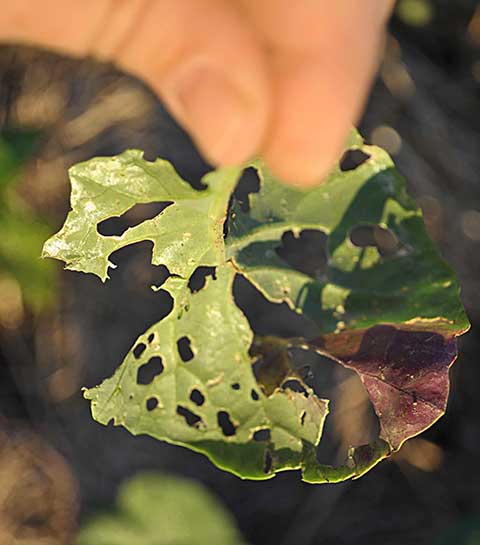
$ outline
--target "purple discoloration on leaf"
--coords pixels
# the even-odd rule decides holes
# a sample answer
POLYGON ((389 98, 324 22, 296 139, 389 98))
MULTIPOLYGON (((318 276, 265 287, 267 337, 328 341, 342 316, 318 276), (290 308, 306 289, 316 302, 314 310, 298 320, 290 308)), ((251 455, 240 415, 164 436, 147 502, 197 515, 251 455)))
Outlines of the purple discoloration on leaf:
POLYGON ((380 325, 364 330, 326 336, 324 340, 324 348, 344 366, 357 372, 365 386, 380 422, 381 430, 380 437, 389 443, 394 450, 398 449, 405 440, 422 432, 445 413, 449 388, 448 372, 457 355, 455 336, 450 332, 446 335, 432 331, 410 329, 406 324, 402 326, 380 325))

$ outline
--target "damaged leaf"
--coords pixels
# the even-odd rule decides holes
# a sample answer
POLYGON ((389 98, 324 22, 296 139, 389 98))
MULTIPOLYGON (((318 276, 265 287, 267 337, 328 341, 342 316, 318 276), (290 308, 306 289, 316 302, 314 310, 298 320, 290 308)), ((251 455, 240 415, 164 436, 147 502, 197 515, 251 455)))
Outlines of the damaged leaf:
POLYGON ((113 376, 97 387, 86 391, 85 396, 92 401, 92 415, 100 422, 106 424, 112 419, 115 425, 122 425, 135 434, 147 434, 160 439, 189 447, 206 455, 220 467, 243 477, 262 479, 285 467, 301 467, 304 445, 316 446, 320 439, 324 420, 328 410, 328 402, 310 394, 309 398, 295 392, 278 389, 269 396, 265 395, 255 380, 248 351, 253 335, 246 319, 233 301, 232 286, 235 270, 229 263, 217 269, 215 280, 208 278, 205 288, 193 294, 183 279, 172 277, 162 286, 174 297, 174 307, 171 313, 142 336, 113 376), (139 371, 156 357, 162 361, 161 372, 147 384, 138 382, 139 371), (178 339, 187 338, 194 357, 185 363, 178 348, 178 339), (138 346, 145 347, 140 356, 135 354, 138 346))
POLYGON ((162 287, 173 298, 173 311, 139 338, 115 374, 100 385, 86 391, 96 421, 124 426, 136 435, 142 433, 204 453, 219 467, 245 478, 265 479, 284 469, 300 469, 305 482, 334 482, 362 475, 406 440, 427 428, 444 413, 448 394, 448 369, 456 357, 456 337, 468 329, 468 322, 458 298, 458 285, 451 270, 439 256, 426 233, 420 211, 406 193, 404 184, 385 151, 367 145, 353 132, 342 160, 322 185, 305 192, 285 186, 271 176, 260 161, 247 165, 257 171, 261 182, 257 194, 232 193, 242 169, 221 169, 204 177, 205 190, 193 190, 166 161, 146 162, 138 151, 129 151, 115 158, 98 158, 72 168, 72 209, 62 230, 45 244, 45 255, 64 260, 70 269, 96 273, 103 281, 108 277, 109 255, 123 246, 145 240, 153 241, 152 264, 167 266, 171 275, 162 287), (380 423, 380 437, 370 445, 353 445, 341 467, 323 465, 316 458, 329 403, 316 394, 295 370, 290 349, 299 346, 319 352, 360 375, 380 423), (232 295, 234 276, 242 275, 271 302, 282 303, 316 323, 319 332, 314 338, 257 338, 232 295), (99 224, 113 216, 119 216, 138 203, 163 202, 162 212, 117 236, 106 236, 99 233, 99 224), (214 269, 201 287, 192 290, 192 279, 201 268, 214 269))
POLYGON ((350 149, 361 148, 369 158, 355 169, 344 172, 337 166, 323 184, 308 191, 301 191, 281 184, 273 178, 261 163, 256 164, 261 182, 260 191, 250 196, 249 210, 247 214, 235 203, 228 222, 227 255, 250 281, 271 301, 288 303, 290 307, 316 321, 323 334, 344 330, 363 329, 381 323, 402 323, 419 318, 429 320, 443 319, 452 333, 460 333, 468 327, 468 322, 458 299, 459 287, 450 268, 441 258, 427 235, 420 210, 406 193, 404 181, 399 175, 387 153, 378 147, 364 145, 356 135, 350 143, 350 149), (315 230, 326 235, 326 266, 320 275, 309 274, 293 267, 281 256, 282 236, 290 230, 298 239, 304 230, 315 230), (371 232, 371 236, 359 236, 358 228, 371 232))
POLYGON ((399 327, 391 325, 378 325, 365 330, 360 330, 325 336, 323 350, 331 356, 336 357, 342 365, 357 372, 365 387, 379 419, 381 432, 380 437, 386 441, 396 450, 409 438, 419 434, 442 416, 446 409, 449 388, 448 371, 456 356, 456 343, 454 334, 442 332, 442 324, 436 324, 437 331, 432 331, 432 323, 419 321, 413 324, 404 324, 399 327))
POLYGON ((197 266, 214 266, 224 261, 223 240, 223 223, 228 200, 238 176, 238 169, 228 169, 208 174, 203 180, 209 186, 203 191, 195 190, 177 174, 169 162, 161 160, 151 163, 143 160, 141 152, 132 150, 112 158, 96 158, 71 168, 69 172, 72 187, 71 198, 71 209, 62 230, 45 243, 43 256, 65 260, 66 269, 94 273, 104 281, 108 278, 108 268, 116 266, 109 261, 110 254, 130 244, 147 240, 153 242, 152 265, 166 265, 172 275, 190 276, 197 266), (170 204, 157 216, 129 229, 120 236, 103 236, 98 231, 98 224, 107 219, 120 216, 137 204, 154 202, 170 204))

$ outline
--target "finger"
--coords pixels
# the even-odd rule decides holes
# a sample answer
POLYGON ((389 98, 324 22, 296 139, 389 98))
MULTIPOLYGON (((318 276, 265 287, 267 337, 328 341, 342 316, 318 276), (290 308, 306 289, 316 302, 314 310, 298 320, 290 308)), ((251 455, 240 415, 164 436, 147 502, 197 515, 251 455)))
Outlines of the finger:
MULTIPOLYGON (((106 28, 106 36, 114 36, 96 45, 95 52, 116 59, 121 65, 148 81, 161 97, 171 112, 189 132, 204 155, 215 164, 231 164, 243 161, 257 152, 264 137, 269 111, 269 90, 264 59, 253 33, 240 14, 225 0, 190 0, 184 3, 173 0, 158 0, 145 3, 149 11, 136 15, 134 26, 115 32, 106 28)), ((122 28, 121 20, 117 23, 113 22, 112 28, 122 28)))
POLYGON ((86 54, 91 43, 91 38, 102 24, 108 12, 110 0, 84 0, 74 3, 63 0, 43 0, 39 2, 33 2, 29 0, 2 0, 0 12, 0 40, 5 42, 26 43, 46 47, 75 55, 81 56, 86 54))
POLYGON ((243 0, 271 52, 271 63, 273 74, 273 116, 264 147, 263 154, 272 171, 286 181, 305 186, 319 183, 338 158, 351 126, 356 122, 362 110, 370 84, 377 68, 383 36, 386 13, 385 0, 367 0, 360 2, 341 0, 327 3, 311 2, 297 3, 295 11, 283 0, 256 3, 251 0, 243 0), (266 3, 276 14, 268 24, 265 17, 266 3))
POLYGON ((291 0, 236 0, 242 6, 258 33, 262 35, 266 43, 270 48, 294 51, 317 51, 322 39, 322 20, 334 33, 337 21, 341 20, 353 22, 359 25, 363 22, 368 25, 362 29, 367 34, 371 27, 386 22, 397 0, 366 0, 362 2, 353 2, 349 0, 335 0, 335 2, 324 2, 316 0, 304 0, 293 4, 291 0), (360 12, 363 20, 355 20, 360 12))
POLYGON ((264 61, 252 31, 243 18, 227 0, 85 0, 81 2, 14 0, 6 0, 0 11, 0 39, 17 42, 26 42, 81 56, 88 54, 119 62, 124 68, 149 82, 160 95, 169 109, 192 135, 198 146, 213 163, 225 164, 243 161, 257 151, 265 131, 269 105, 269 93, 264 61))

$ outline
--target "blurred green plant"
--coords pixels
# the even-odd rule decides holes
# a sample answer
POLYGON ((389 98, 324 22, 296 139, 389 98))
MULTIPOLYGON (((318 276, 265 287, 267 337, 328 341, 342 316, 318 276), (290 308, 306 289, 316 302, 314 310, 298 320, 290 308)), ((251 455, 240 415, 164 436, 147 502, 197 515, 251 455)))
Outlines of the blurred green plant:
POLYGON ((450 526, 435 542, 434 545, 480 545, 480 516, 478 515, 472 515, 466 516, 457 521, 454 525, 450 526))
POLYGON ((430 0, 400 0, 397 5, 396 10, 396 14, 402 22, 410 26, 419 27, 423 27, 429 24, 433 20, 434 14, 434 7, 430 0))
POLYGON ((232 516, 214 496, 200 484, 194 481, 170 475, 155 473, 145 473, 136 476, 122 485, 120 489, 115 510, 109 513, 97 514, 80 529, 76 541, 76 545, 239 545, 245 544, 232 516))
POLYGON ((32 209, 26 199, 20 196, 15 189, 21 177, 22 169, 34 152, 39 135, 35 132, 17 131, 1 131, 0 136, 0 288, 3 294, 0 303, 0 324, 7 327, 17 327, 23 316, 24 304, 34 312, 40 311, 52 301, 54 292, 54 267, 40 257, 43 242, 53 229, 32 209))

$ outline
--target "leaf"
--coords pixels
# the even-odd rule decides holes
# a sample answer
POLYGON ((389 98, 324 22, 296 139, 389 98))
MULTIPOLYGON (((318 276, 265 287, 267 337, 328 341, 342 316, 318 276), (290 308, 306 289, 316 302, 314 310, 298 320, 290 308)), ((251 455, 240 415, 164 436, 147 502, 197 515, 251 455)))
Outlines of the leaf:
POLYGON ((94 273, 106 280, 110 253, 125 245, 142 240, 153 241, 152 262, 168 266, 171 275, 162 287, 174 299, 171 313, 139 338, 116 373, 97 387, 85 391, 96 421, 124 426, 135 434, 144 433, 204 453, 218 466, 245 478, 265 479, 284 469, 300 469, 307 482, 334 482, 362 475, 408 439, 424 430, 444 413, 448 392, 448 369, 456 356, 456 337, 469 327, 458 297, 458 286, 451 270, 439 257, 424 228, 421 213, 409 196, 389 157, 379 148, 365 146, 357 133, 352 133, 347 154, 322 186, 306 191, 288 188, 273 178, 260 161, 249 165, 260 173, 260 191, 249 196, 248 208, 229 198, 242 169, 223 169, 205 176, 203 192, 190 188, 165 161, 145 162, 139 152, 130 151, 113 158, 95 159, 72 168, 72 209, 62 230, 45 245, 45 254, 65 260, 68 268, 94 273), (380 421, 381 436, 371 445, 352 446, 342 467, 318 464, 316 453, 329 405, 299 378, 289 349, 297 345, 318 351, 360 375, 380 421), (284 302, 316 323, 319 333, 312 339, 254 338, 249 323, 233 299, 232 288, 236 274, 241 274, 273 302, 284 302), (173 203, 156 216, 116 237, 99 235, 98 224, 112 216, 119 216, 136 204, 157 201, 173 203), (201 266, 215 267, 215 273, 197 293, 189 289, 189 277, 201 266))
POLYGON ((444 318, 451 332, 458 333, 468 328, 468 322, 458 299, 459 287, 450 269, 440 257, 426 233, 420 210, 405 192, 405 186, 388 155, 380 148, 363 145, 359 138, 350 149, 360 149, 370 158, 354 170, 343 172, 337 166, 323 185, 308 191, 296 190, 281 184, 271 176, 261 163, 256 164, 262 182, 260 191, 250 196, 250 212, 244 213, 237 204, 230 216, 226 243, 228 256, 251 282, 271 301, 288 303, 293 310, 306 314, 317 322, 323 334, 342 329, 361 329, 382 323, 402 323, 416 318, 431 319, 444 318), (295 236, 308 229, 320 231, 328 237, 326 248, 328 264, 323 274, 316 277, 292 268, 278 253, 284 233, 292 230, 295 236), (390 256, 383 257, 376 246, 354 246, 349 235, 354 229, 368 226, 382 229, 398 241, 390 256))
POLYGON ((398 449, 405 440, 425 430, 445 412, 448 394, 448 369, 457 357, 455 337, 465 332, 470 326, 457 296, 459 288, 450 269, 441 259, 427 236, 420 211, 406 193, 404 185, 386 152, 376 147, 364 146, 361 140, 353 139, 350 149, 360 148, 369 158, 354 170, 343 172, 337 167, 322 186, 306 192, 279 185, 260 163, 257 168, 262 182, 260 191, 250 197, 250 210, 245 214, 237 204, 230 216, 227 254, 247 278, 271 301, 287 303, 295 311, 304 314, 316 322, 322 334, 320 338, 305 343, 358 373, 364 384, 380 421, 381 437, 394 449, 398 449), (326 265, 321 275, 316 276, 291 267, 279 254, 285 232, 291 231, 299 237, 303 230, 318 230, 326 235, 326 265), (369 246, 358 246, 352 242, 352 231, 367 227, 391 244, 389 253, 374 236, 369 246))
POLYGON ((144 434, 192 448, 207 455, 219 466, 240 476, 256 479, 264 479, 285 466, 301 467, 304 443, 314 446, 318 444, 327 410, 327 402, 311 394, 307 397, 300 393, 279 389, 267 397, 260 389, 255 379, 248 350, 253 338, 248 322, 233 301, 232 286, 235 271, 229 263, 217 269, 216 280, 208 279, 205 288, 196 293, 191 293, 185 281, 174 277, 167 280, 163 287, 174 298, 174 307, 170 315, 147 331, 139 340, 115 374, 100 386, 84 393, 92 402, 92 415, 100 422, 106 424, 112 419, 115 425, 122 425, 135 434, 144 434), (179 347, 183 339, 187 344, 192 357, 182 359, 179 347), (145 377, 148 366, 152 369, 150 376, 145 377), (158 374, 153 378, 155 365, 158 374))
POLYGON ((398 450, 404 441, 422 432, 445 413, 449 387, 448 376, 449 368, 456 358, 456 345, 455 336, 449 331, 442 333, 442 323, 434 324, 419 320, 412 324, 404 324, 399 327, 388 325, 373 326, 369 329, 325 336, 323 352, 335 357, 342 365, 357 372, 365 386, 381 425, 381 436, 394 450, 398 450))
POLYGON ((187 277, 200 265, 213 266, 224 261, 223 242, 223 223, 229 196, 238 176, 237 168, 211 173, 203 179, 209 186, 203 191, 194 190, 179 176, 168 162, 161 160, 151 163, 143 160, 141 152, 132 150, 110 159, 96 158, 72 167, 69 172, 72 187, 71 200, 72 208, 61 231, 45 243, 43 256, 65 260, 67 269, 93 273, 97 275, 104 281, 108 278, 108 267, 115 267, 108 259, 111 253, 132 243, 148 240, 153 242, 152 263, 165 265, 171 273, 187 277), (129 229, 121 236, 102 236, 96 228, 102 221, 115 216, 121 216, 137 203, 159 202, 172 203, 157 216, 129 229))
POLYGON ((220 502, 202 486, 194 481, 170 475, 155 473, 145 473, 136 476, 122 485, 119 492, 116 509, 112 513, 97 514, 80 529, 76 541, 77 545, 208 545, 215 543, 226 545, 240 545, 244 543, 233 519, 220 502))

